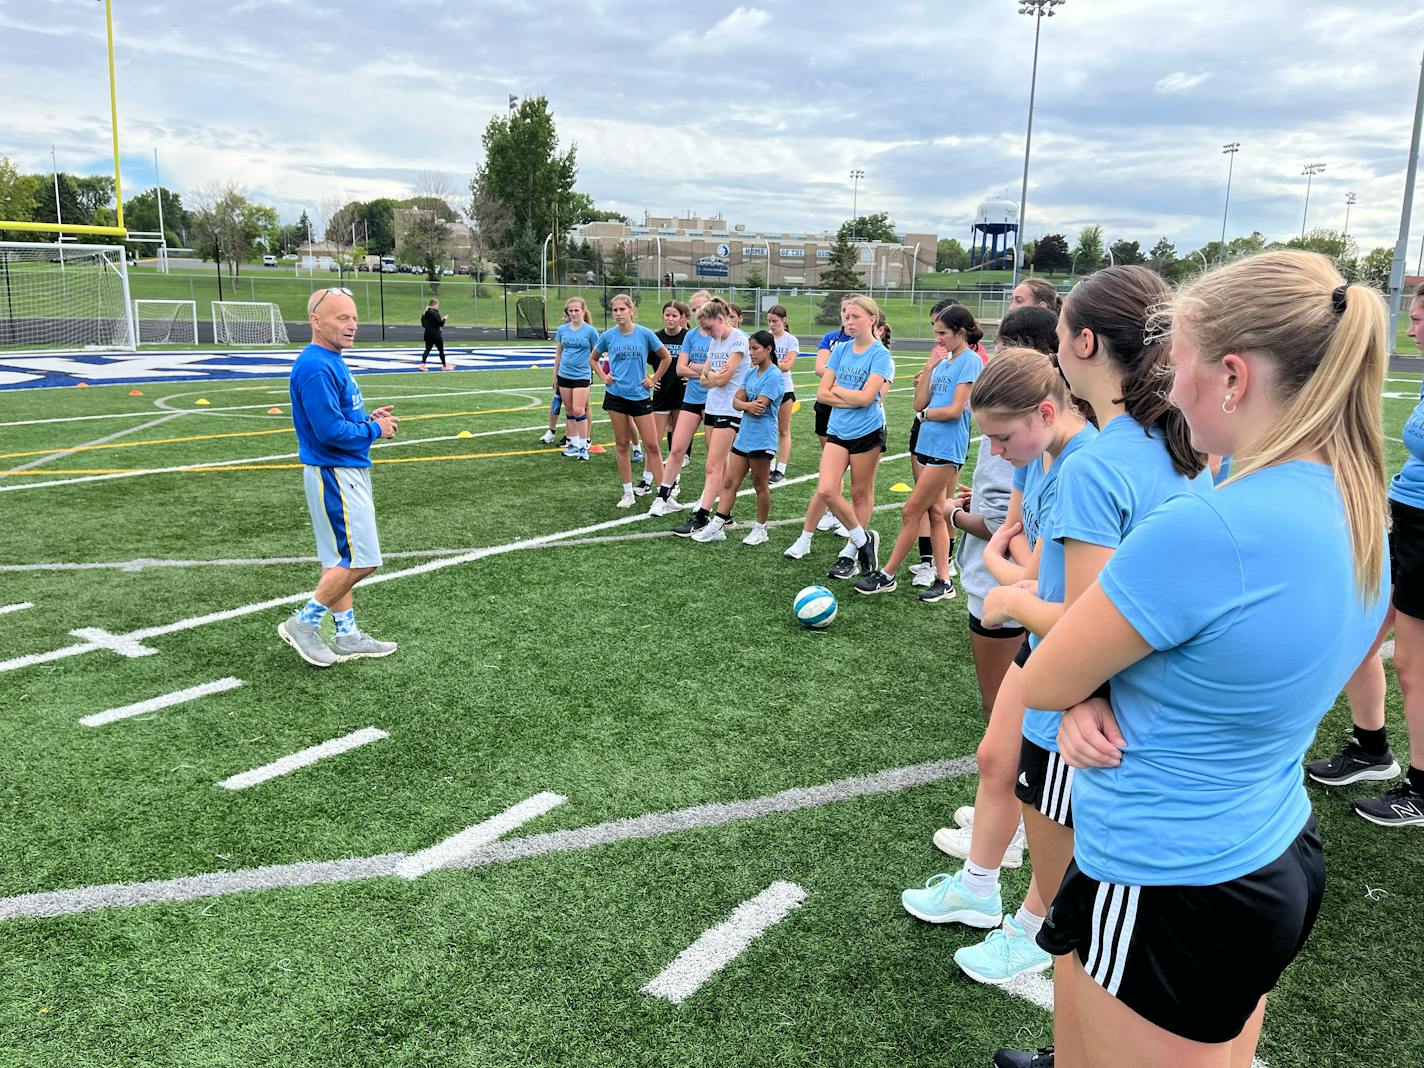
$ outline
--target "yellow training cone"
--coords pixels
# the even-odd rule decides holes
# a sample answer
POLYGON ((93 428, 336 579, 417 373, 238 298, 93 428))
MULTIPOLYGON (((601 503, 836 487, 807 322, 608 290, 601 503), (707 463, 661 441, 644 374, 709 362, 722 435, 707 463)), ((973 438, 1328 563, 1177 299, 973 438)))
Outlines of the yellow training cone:
POLYGON ((801 403, 798 399, 797 401, 793 401, 791 411, 792 409, 793 414, 799 411, 802 407, 801 403))
POLYGON ((458 438, 467 439, 473 437, 472 433, 467 430, 461 430, 457 435, 458 438))
POLYGON ((207 399, 203 398, 199 398, 195 403, 199 406, 207 406, 211 403, 207 399))
POLYGON ((907 493, 912 491, 912 487, 904 482, 898 482, 891 486, 891 492, 907 493))

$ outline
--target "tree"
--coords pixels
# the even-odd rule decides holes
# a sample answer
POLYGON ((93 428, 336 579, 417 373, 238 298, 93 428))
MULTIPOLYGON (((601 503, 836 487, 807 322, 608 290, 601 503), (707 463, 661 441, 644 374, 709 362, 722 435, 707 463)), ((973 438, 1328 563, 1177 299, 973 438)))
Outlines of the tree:
POLYGON ((844 235, 851 241, 871 242, 880 241, 898 244, 899 239, 895 231, 893 222, 885 211, 871 214, 861 215, 843 222, 837 233, 837 237, 844 235))
POLYGON ((827 266, 820 272, 818 286, 828 291, 822 299, 816 318, 817 322, 826 325, 838 325, 840 321, 840 303, 845 292, 857 290, 861 284, 860 276, 855 269, 859 253, 846 230, 843 226, 832 247, 827 266))
POLYGON ((957 239, 951 238, 943 238, 938 241, 937 245, 935 269, 939 271, 963 271, 969 266, 969 254, 957 239))
POLYGON ((766 287, 766 282, 761 272, 759 267, 752 267, 746 274, 742 283, 746 288, 755 289, 762 289, 766 287))
POLYGON ((1113 262, 1118 265, 1126 265, 1143 264, 1146 258, 1140 249, 1139 242, 1135 240, 1131 241, 1120 239, 1112 244, 1111 251, 1113 262))
POLYGON ((1101 226, 1091 225, 1083 228, 1072 254, 1071 264, 1075 273, 1090 273, 1101 268, 1105 259, 1104 244, 1101 226))
POLYGON ((1265 249, 1266 243, 1264 236, 1258 231, 1253 231, 1250 235, 1234 238, 1227 243, 1226 254, 1227 259, 1233 259, 1255 254, 1265 249))
POLYGON ((36 183, 33 176, 21 175, 8 157, 0 154, 0 219, 15 221, 29 221, 33 219, 36 206, 36 183))
POLYGON ((75 179, 76 191, 80 211, 86 220, 93 221, 99 208, 110 207, 114 203, 115 183, 111 176, 97 176, 86 176, 75 179))
POLYGON ((556 128, 545 96, 523 98, 510 114, 492 116, 484 132, 485 161, 470 183, 472 209, 484 243, 501 265, 501 276, 509 281, 505 266, 529 269, 528 256, 516 248, 535 242, 531 278, 538 275, 539 245, 548 233, 567 231, 584 205, 572 196, 577 171, 575 146, 560 154, 556 128), (501 210, 490 210, 495 203, 501 210))
POLYGON ((1053 233, 1042 236, 1036 243, 1034 256, 1031 262, 1035 270, 1041 273, 1063 272, 1069 269, 1072 263, 1068 244, 1063 234, 1053 233))
POLYGON ((615 211, 598 209, 590 196, 580 192, 572 192, 570 196, 570 215, 567 225, 571 226, 603 221, 614 221, 626 224, 630 221, 626 216, 615 211))
MULTIPOLYGON (((126 227, 132 231, 159 232, 159 191, 157 187, 152 187, 130 198, 124 205, 126 227)), ((174 190, 162 188, 162 211, 165 240, 171 246, 181 247, 186 244, 190 221, 179 194, 174 190)))
POLYGON ((241 264, 252 256, 255 244, 260 235, 277 227, 278 219, 275 209, 253 203, 247 199, 245 189, 230 182, 220 183, 212 182, 198 190, 193 199, 196 206, 192 214, 193 246, 205 260, 226 261, 232 278, 238 277, 241 264))
POLYGON ((513 213, 503 202, 497 199, 477 179, 471 182, 471 199, 466 208, 466 214, 471 226, 474 258, 481 271, 486 262, 492 261, 501 266, 500 274, 503 279, 508 280, 512 277, 504 272, 502 265, 507 262, 513 232, 512 227, 513 213))
POLYGON ((456 217, 448 202, 455 192, 454 185, 445 174, 438 172, 424 172, 417 177, 416 195, 407 202, 408 220, 400 239, 399 254, 404 261, 422 266, 431 282, 438 282, 445 262, 449 257, 452 238, 451 224, 456 217))
POLYGON ((361 217, 364 227, 363 232, 364 242, 369 253, 379 256, 393 254, 396 248, 394 220, 395 216, 396 202, 390 198, 377 198, 365 203, 361 217))
POLYGON ((1390 275, 1393 258, 1393 248, 1381 247, 1373 250, 1359 260, 1356 274, 1358 282, 1374 287, 1382 292, 1388 292, 1390 275))
POLYGON ((1154 246, 1148 255, 1148 265, 1155 271, 1164 277, 1168 276, 1177 260, 1175 245, 1164 235, 1154 246))
POLYGON ((1294 237, 1283 244, 1285 248, 1317 252, 1329 257, 1338 264, 1346 260, 1353 260, 1358 254, 1358 248, 1353 240, 1342 232, 1324 228, 1317 228, 1302 236, 1294 237))

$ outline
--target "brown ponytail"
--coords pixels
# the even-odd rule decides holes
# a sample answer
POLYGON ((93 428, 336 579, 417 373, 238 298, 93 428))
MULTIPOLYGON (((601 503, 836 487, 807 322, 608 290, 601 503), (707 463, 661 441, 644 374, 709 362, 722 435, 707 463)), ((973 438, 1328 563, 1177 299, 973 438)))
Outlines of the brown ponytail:
POLYGON ((1183 476, 1194 477, 1205 468, 1206 457, 1192 446, 1185 417, 1167 401, 1172 382, 1168 340, 1149 326, 1157 310, 1171 300, 1171 290, 1159 275, 1142 265, 1115 266, 1096 272, 1078 283, 1063 302, 1062 314, 1074 334, 1086 329, 1093 334, 1096 346, 1123 371, 1121 396, 1116 400, 1145 431, 1160 429, 1174 468, 1183 476))

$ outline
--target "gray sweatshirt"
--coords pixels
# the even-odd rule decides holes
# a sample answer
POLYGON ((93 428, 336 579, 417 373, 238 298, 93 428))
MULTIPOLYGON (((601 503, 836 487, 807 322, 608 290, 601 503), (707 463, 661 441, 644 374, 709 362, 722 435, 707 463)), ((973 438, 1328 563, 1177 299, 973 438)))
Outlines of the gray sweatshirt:
MULTIPOLYGON (((972 481, 971 512, 983 518, 991 534, 999 528, 1005 520, 1013 485, 1014 469, 1007 460, 992 455, 987 437, 980 437, 972 481)), ((977 618, 982 618, 986 593, 998 584, 983 563, 983 552, 988 543, 965 532, 960 540, 956 555, 956 564, 968 601, 968 610, 977 618)))

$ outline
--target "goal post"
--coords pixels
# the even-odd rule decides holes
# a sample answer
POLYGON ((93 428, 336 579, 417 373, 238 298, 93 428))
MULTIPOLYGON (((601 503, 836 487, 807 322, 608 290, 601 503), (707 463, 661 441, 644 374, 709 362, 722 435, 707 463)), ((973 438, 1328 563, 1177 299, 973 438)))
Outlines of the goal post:
POLYGON ((217 344, 260 345, 272 345, 287 344, 289 340, 279 306, 275 303, 265 302, 213 301, 211 305, 214 339, 217 344))
POLYGON ((174 300, 141 298, 133 300, 133 316, 137 344, 197 344, 198 338, 196 302, 192 300, 174 300))
POLYGON ((117 245, 29 242, 0 242, 0 350, 69 351, 96 349, 131 351, 137 347, 124 247, 117 245))

